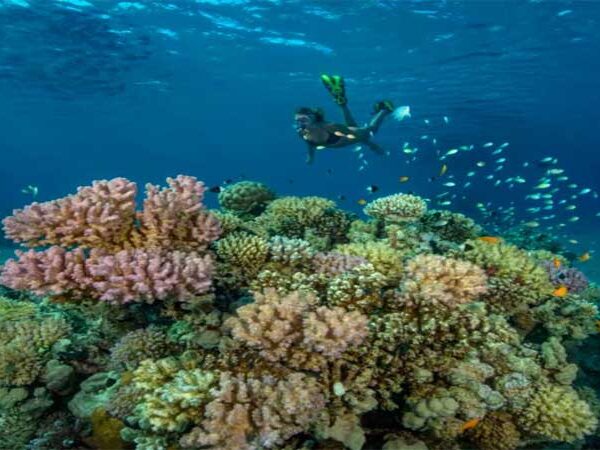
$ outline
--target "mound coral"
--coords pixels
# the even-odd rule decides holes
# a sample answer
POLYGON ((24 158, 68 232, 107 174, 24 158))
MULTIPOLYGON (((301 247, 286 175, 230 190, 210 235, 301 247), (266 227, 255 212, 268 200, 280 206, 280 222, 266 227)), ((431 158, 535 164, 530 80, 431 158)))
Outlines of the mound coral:
POLYGON ((219 203, 225 210, 242 217, 246 215, 257 215, 261 213, 269 202, 275 198, 275 194, 265 185, 259 182, 247 181, 242 181, 230 185, 221 190, 218 197, 219 203))
POLYGON ((409 194, 395 194, 374 200, 364 208, 364 213, 369 216, 389 223, 393 223, 418 219, 427 211, 427 206, 424 200, 417 196, 409 194))
POLYGON ((173 345, 169 342, 166 333, 157 326, 150 326, 146 328, 133 331, 126 334, 111 348, 111 362, 114 367, 119 369, 123 368, 129 370, 133 370, 139 365, 141 361, 148 359, 158 359, 167 355, 173 349, 173 345))
POLYGON ((539 435, 548 439, 571 442, 581 439, 586 435, 590 434, 596 429, 598 422, 587 403, 580 399, 575 391, 570 388, 549 385, 542 387, 536 392, 527 408, 518 416, 519 423, 526 430, 535 435, 539 435))
POLYGON ((423 230, 437 234, 442 239, 460 243, 469 239, 473 239, 482 233, 482 228, 471 219, 461 214, 443 210, 430 210, 420 217, 419 223, 423 230))
POLYGON ((277 198, 269 204, 264 213, 256 219, 255 224, 265 230, 270 234, 294 238, 300 238, 308 241, 316 248, 322 250, 328 248, 335 243, 345 241, 345 235, 351 223, 351 215, 337 209, 335 202, 321 197, 289 197, 277 198))

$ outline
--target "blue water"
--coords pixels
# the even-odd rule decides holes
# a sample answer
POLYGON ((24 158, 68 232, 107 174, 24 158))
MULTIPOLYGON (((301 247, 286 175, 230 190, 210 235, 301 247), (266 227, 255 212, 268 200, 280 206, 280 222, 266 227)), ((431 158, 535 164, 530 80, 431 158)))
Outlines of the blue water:
POLYGON ((575 253, 595 249, 600 207, 595 192, 600 190, 599 171, 600 77, 600 2, 580 1, 288 1, 209 0, 122 2, 106 0, 4 0, 0 2, 0 150, 0 216, 33 200, 20 190, 27 185, 39 186, 38 202, 60 197, 95 179, 123 176, 140 183, 161 181, 179 173, 195 175, 213 187, 229 179, 253 179, 265 182, 281 194, 343 196, 339 206, 359 212, 358 199, 408 190, 432 199, 444 191, 458 194, 449 208, 482 219, 476 203, 489 201, 488 210, 515 205, 515 220, 506 226, 536 219, 575 253), (369 120, 372 102, 385 97, 411 108, 412 118, 399 122, 388 119, 375 140, 391 153, 383 158, 365 151, 368 166, 360 172, 358 154, 350 148, 320 152, 313 167, 305 164, 305 147, 292 128, 292 113, 297 106, 323 106, 330 121, 342 118, 318 78, 323 72, 345 75, 351 110, 360 122, 369 120), (555 204, 554 210, 532 214, 525 211, 537 201, 525 200, 546 170, 535 163, 546 156, 555 156, 569 181, 552 183, 557 187, 556 200, 588 188, 592 191, 573 200, 577 211, 565 211, 555 204), (455 175, 456 188, 441 185, 450 179, 428 181, 440 171, 442 153, 461 145, 475 145, 475 150, 448 157, 448 175, 455 175), (511 187, 505 182, 494 188, 498 174, 503 179, 522 175, 528 183, 511 187), (466 175, 480 159, 487 163, 463 190, 466 175), (405 142, 419 149, 415 162, 401 150, 405 142), (498 157, 507 157, 504 168, 489 181, 498 157), (490 155, 503 142, 511 143, 500 156, 490 155), (365 191, 371 184, 380 188, 375 195, 365 191), (399 184, 399 176, 410 176, 408 183, 399 184), (481 148, 485 142, 494 142, 494 148, 481 148), (552 214, 557 218, 540 220, 540 216, 552 214), (578 183, 573 193, 565 185, 578 183), (574 215, 581 218, 576 222, 567 222, 574 215))

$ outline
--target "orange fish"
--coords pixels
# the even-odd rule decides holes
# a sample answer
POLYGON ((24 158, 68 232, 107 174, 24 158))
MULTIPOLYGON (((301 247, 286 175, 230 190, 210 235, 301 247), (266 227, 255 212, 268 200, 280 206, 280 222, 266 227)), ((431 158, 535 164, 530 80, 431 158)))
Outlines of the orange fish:
POLYGON ((409 177, 407 176, 400 176, 399 178, 399 182, 403 183, 408 181, 409 179, 409 177))
POLYGON ((462 424, 461 429, 461 433, 462 433, 477 426, 479 423, 481 419, 477 418, 473 418, 462 424))
POLYGON ((496 244, 500 242, 502 240, 498 237, 492 236, 482 236, 478 238, 481 241, 485 242, 489 244, 496 244))
POLYGON ((561 298, 567 296, 568 292, 568 288, 566 286, 562 285, 561 285, 553 291, 552 295, 555 297, 559 297, 561 298))
POLYGON ((558 269, 561 265, 561 262, 559 258, 555 257, 554 256, 553 262, 553 266, 558 269))
POLYGON ((356 202, 360 205, 364 205, 367 204, 367 201, 364 199, 360 199, 356 202))
POLYGON ((588 252, 586 252, 584 253, 578 257, 578 260, 582 262, 584 262, 588 261, 591 257, 590 253, 588 252))

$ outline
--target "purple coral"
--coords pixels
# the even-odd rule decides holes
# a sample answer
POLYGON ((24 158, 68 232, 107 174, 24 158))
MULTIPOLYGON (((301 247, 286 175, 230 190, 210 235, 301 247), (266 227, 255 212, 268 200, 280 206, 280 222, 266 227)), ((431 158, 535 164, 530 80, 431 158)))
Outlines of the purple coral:
POLYGON ((564 286, 572 293, 577 293, 586 289, 589 285, 589 281, 585 275, 579 270, 573 267, 566 267, 561 265, 557 268, 552 260, 548 262, 544 262, 543 265, 547 272, 551 281, 555 287, 564 286))

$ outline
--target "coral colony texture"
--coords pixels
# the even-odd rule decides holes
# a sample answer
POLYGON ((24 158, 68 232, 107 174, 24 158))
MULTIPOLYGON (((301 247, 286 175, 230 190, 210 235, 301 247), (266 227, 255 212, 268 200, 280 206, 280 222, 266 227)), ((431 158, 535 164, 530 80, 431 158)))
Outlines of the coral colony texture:
POLYGON ((398 194, 374 200, 364 208, 365 220, 338 208, 334 201, 317 197, 280 197, 261 183, 246 181, 228 186, 219 194, 220 208, 211 212, 202 205, 205 186, 191 176, 167 179, 167 187, 147 185, 141 210, 136 208, 137 185, 123 178, 97 182, 62 199, 29 205, 3 220, 6 237, 25 247, 2 267, 0 306, 0 450, 111 449, 167 450, 188 449, 252 450, 273 449, 495 450, 569 448, 597 448, 597 414, 600 409, 592 377, 572 361, 597 334, 599 290, 564 257, 545 250, 521 249, 496 236, 486 236, 482 228, 464 215, 427 209, 427 202, 414 195, 398 194))

